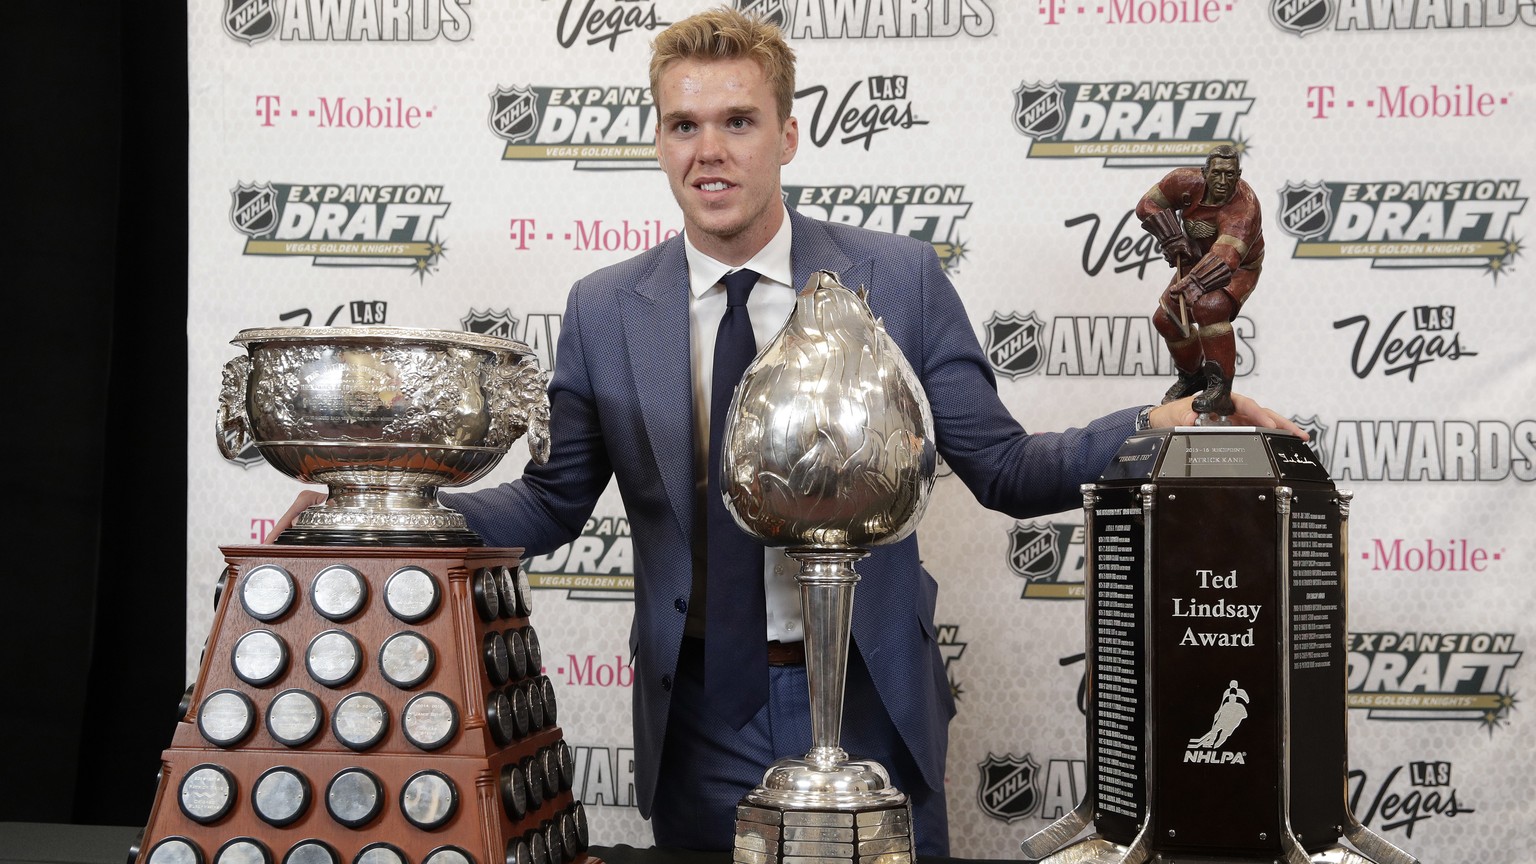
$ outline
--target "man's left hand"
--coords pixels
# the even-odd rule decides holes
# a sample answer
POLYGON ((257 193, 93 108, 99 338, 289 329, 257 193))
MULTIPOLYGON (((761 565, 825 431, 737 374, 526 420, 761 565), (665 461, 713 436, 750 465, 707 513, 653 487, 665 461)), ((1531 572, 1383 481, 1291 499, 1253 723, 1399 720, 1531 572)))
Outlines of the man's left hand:
MULTIPOLYGON (((1305 431, 1289 419, 1259 404, 1251 398, 1234 391, 1231 395, 1236 410, 1230 417, 1232 425, 1278 429, 1290 432, 1305 441, 1310 439, 1305 431)), ((1194 396, 1190 396, 1155 407, 1149 415, 1149 425, 1153 428, 1195 425, 1198 416, 1192 406, 1194 396)))

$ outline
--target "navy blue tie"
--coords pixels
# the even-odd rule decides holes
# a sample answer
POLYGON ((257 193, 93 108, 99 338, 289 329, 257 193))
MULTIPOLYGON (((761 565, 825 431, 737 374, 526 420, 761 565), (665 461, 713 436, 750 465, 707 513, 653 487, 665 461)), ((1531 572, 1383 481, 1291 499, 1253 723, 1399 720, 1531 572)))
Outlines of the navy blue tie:
POLYGON ((707 499, 707 534, 705 684, 711 705, 737 730, 752 718, 767 700, 767 653, 763 566, 764 547, 739 528, 723 503, 721 483, 723 445, 727 415, 734 391, 757 351, 746 301, 760 274, 744 269, 724 276, 728 304, 716 338, 712 377, 707 499))

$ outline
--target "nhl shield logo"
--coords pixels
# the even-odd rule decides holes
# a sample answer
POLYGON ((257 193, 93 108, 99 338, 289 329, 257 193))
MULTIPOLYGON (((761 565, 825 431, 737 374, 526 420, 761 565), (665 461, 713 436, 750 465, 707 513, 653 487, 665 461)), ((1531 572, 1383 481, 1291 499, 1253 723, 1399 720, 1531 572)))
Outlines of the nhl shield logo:
POLYGON ((1028 817, 1038 808, 1040 800, 1040 786, 1039 767, 1030 753, 1021 758, 1010 755, 1001 758, 989 753, 987 759, 978 765, 980 777, 977 793, 979 806, 988 815, 1009 823, 1028 817))
POLYGON ((488 121, 491 131, 499 137, 511 142, 526 141, 537 130, 539 123, 537 100, 531 88, 503 88, 499 87, 490 97, 491 105, 488 121))
POLYGON ((277 222, 276 194, 269 184, 248 184, 240 183, 232 193, 230 216, 231 223, 236 230, 253 238, 269 234, 274 230, 277 222))
POLYGON ((1293 416, 1291 419, 1308 434, 1309 438, 1307 445, 1311 450, 1313 455, 1325 470, 1330 470, 1328 456, 1330 448, 1328 438, 1329 426, 1321 422, 1317 414, 1305 419, 1293 416))
POLYGON ((1038 139, 1046 138, 1059 132, 1065 126, 1066 114, 1064 104, 1064 90, 1054 81, 1049 84, 1022 84, 1014 91, 1015 101, 1013 123, 1022 134, 1038 139))
POLYGON ((1281 207, 1279 218, 1281 226, 1286 232, 1299 239, 1306 239, 1322 236, 1331 226, 1332 219, 1331 192, 1322 182, 1296 184, 1288 181, 1280 193, 1281 207))
POLYGON ((1273 23, 1282 30, 1304 36, 1327 25, 1334 15, 1333 0, 1270 0, 1269 14, 1273 23))
POLYGON ((519 321, 507 308, 498 312, 487 309, 483 312, 472 308, 469 314, 461 318, 460 322, 463 329, 468 332, 498 337, 516 341, 519 321))
POLYGON ((1009 567, 1018 575, 1031 581, 1057 576, 1061 566, 1061 533, 1053 523, 1035 523, 1024 525, 1015 524, 1009 531, 1009 567))
POLYGON ((278 14, 271 0, 225 0, 223 22, 226 33, 235 39, 251 45, 271 37, 276 31, 278 24, 278 14))
POLYGON ((785 0, 735 0, 735 6, 738 11, 750 17, 760 18, 788 33, 792 28, 792 15, 785 0))
POLYGON ((990 365, 997 373, 1013 379, 1032 374, 1039 370, 1045 358, 1043 342, 1044 324, 1032 310, 1028 315, 1022 317, 1015 313, 1004 315, 995 313, 986 323, 986 352, 990 365))

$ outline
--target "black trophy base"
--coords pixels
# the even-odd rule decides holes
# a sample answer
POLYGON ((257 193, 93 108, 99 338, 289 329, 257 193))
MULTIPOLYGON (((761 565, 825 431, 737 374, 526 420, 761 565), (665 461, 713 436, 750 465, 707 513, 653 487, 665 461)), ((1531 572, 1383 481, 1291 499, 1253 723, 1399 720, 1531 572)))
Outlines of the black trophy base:
POLYGON ((303 546, 365 546, 388 547, 481 547, 485 545, 483 538, 471 531, 395 531, 373 530, 305 529, 290 527, 281 532, 273 542, 278 545, 303 546))

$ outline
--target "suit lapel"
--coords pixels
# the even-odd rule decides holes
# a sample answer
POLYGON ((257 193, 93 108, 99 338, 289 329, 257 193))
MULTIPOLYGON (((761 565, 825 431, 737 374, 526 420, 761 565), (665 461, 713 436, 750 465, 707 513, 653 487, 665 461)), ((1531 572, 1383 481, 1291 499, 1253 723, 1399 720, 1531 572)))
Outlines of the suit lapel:
POLYGON ((694 488, 693 451, 694 438, 687 265, 680 236, 658 255, 653 270, 643 274, 632 289, 619 291, 621 313, 636 397, 660 477, 665 488, 682 536, 691 536, 694 488))
POLYGON ((798 292, 803 289, 815 271, 824 270, 836 273, 843 284, 856 290, 861 284, 868 284, 871 269, 869 260, 853 261, 833 240, 822 222, 799 214, 793 210, 789 210, 792 227, 792 268, 795 282, 792 287, 798 292))

